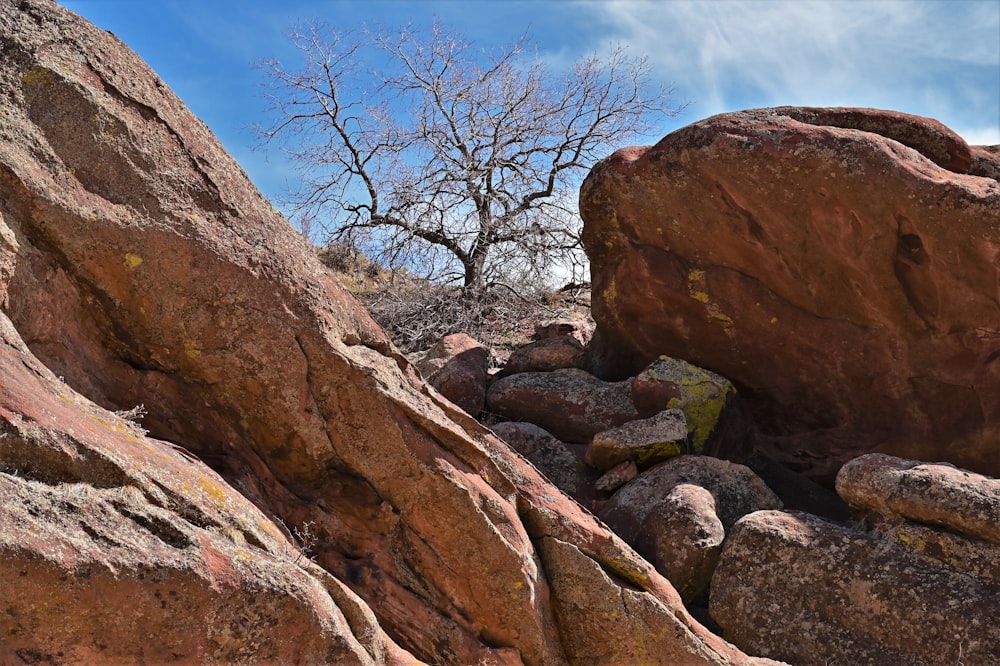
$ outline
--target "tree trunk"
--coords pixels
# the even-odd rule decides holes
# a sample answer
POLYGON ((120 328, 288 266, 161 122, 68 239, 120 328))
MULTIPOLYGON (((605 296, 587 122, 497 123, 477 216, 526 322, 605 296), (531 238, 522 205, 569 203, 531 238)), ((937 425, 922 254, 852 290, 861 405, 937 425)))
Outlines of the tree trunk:
POLYGON ((463 263, 465 272, 464 279, 464 291, 478 294, 484 290, 484 274, 485 254, 463 263))

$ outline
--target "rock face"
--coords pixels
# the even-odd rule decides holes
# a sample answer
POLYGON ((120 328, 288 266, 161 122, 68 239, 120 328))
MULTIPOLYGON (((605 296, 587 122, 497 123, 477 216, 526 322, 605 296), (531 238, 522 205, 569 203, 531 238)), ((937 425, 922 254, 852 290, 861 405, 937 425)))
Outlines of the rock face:
POLYGON ((427 387, 355 301, 334 284, 305 242, 257 192, 211 134, 123 43, 47 0, 14 0, 0 6, 0 102, 0 249, 5 347, 0 364, 2 391, 0 578, 4 583, 0 661, 265 661, 295 663, 406 662, 505 664, 611 663, 758 664, 693 621, 670 584, 625 544, 563 495, 486 430, 427 387), (266 514, 279 518, 310 545, 315 565, 296 555, 266 514), (148 438, 107 411, 145 405, 148 438))
POLYGON ((269 518, 210 469, 176 446, 146 437, 142 429, 88 401, 59 380, 28 351, 5 315, 0 314, 2 337, 0 411, 0 563, 5 612, 0 617, 0 662, 5 663, 326 663, 363 664, 415 661, 386 637, 369 608, 342 583, 312 563, 269 518))
POLYGON ((969 147, 952 131, 932 120, 881 110, 787 108, 733 112, 704 120, 672 133, 653 147, 623 149, 593 168, 582 189, 583 238, 592 266, 595 335, 590 347, 592 372, 609 381, 633 374, 661 354, 683 358, 726 376, 738 386, 760 430, 759 445, 782 462, 830 481, 845 460, 873 450, 924 460, 947 460, 981 473, 1000 474, 1000 382, 994 365, 1000 349, 1000 306, 996 262, 1000 252, 1000 190, 997 151, 969 147))
POLYGON ((839 473, 836 487, 861 514, 864 530, 837 524, 803 513, 762 511, 743 517, 729 534, 712 581, 710 612, 729 638, 744 649, 805 666, 836 663, 952 665, 994 663, 1000 651, 1000 632, 994 620, 1000 611, 1000 576, 997 569, 1000 553, 996 526, 1000 519, 1000 482, 947 465, 921 463, 872 453, 850 462, 839 473))

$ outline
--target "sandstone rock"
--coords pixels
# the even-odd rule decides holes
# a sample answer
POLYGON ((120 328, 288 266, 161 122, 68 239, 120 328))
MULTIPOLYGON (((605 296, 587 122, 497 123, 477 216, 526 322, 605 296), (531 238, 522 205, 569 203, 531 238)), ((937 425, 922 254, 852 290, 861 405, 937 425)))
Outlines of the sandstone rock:
POLYGON ((311 562, 271 520, 212 471, 178 446, 146 437, 141 428, 93 404, 53 376, 23 345, 6 316, 1 314, 0 383, 0 565, 4 610, 0 617, 0 663, 342 663, 346 664, 411 663, 415 661, 385 636, 369 608, 340 582, 311 562))
POLYGON ((717 513, 725 529, 729 529, 740 517, 757 510, 782 508, 781 502, 767 486, 748 468, 742 465, 706 456, 682 455, 650 468, 617 492, 599 516, 628 542, 637 533, 642 523, 651 512, 658 510, 658 505, 674 487, 680 484, 689 484, 703 487, 715 497, 717 513))
POLYGON ((535 423, 565 442, 587 442, 597 433, 633 420, 636 416, 630 396, 630 382, 604 382, 580 369, 563 369, 550 372, 530 372, 507 376, 496 380, 487 390, 487 404, 489 410, 508 418, 535 423))
POLYGON ((947 464, 932 464, 902 459, 880 454, 870 454, 853 460, 842 468, 837 480, 837 492, 853 507, 890 515, 894 514, 913 521, 942 526, 957 532, 1000 544, 1000 480, 968 472, 947 464))
POLYGON ((688 424, 691 449, 696 453, 704 453, 728 459, 740 459, 750 448, 750 438, 735 389, 728 380, 712 372, 678 359, 660 356, 631 380, 632 399, 638 413, 647 417, 666 409, 679 409, 683 411, 688 424))
POLYGON ((658 462, 688 452, 688 426, 684 413, 678 409, 669 409, 647 419, 638 419, 596 434, 586 451, 585 460, 593 467, 603 470, 609 470, 620 463, 627 460, 633 461, 639 468, 644 469, 658 462))
POLYGON ((603 492, 611 493, 630 481, 638 475, 638 469, 634 461, 630 460, 626 460, 609 470, 598 479, 594 484, 596 489, 603 492))
POLYGON ((752 471, 741 465, 709 457, 685 455, 667 461, 646 471, 618 490, 599 512, 600 518, 647 559, 677 587, 685 601, 691 601, 704 591, 718 556, 718 547, 728 529, 743 515, 762 509, 781 508, 781 503, 752 471), (712 496, 711 510, 714 520, 709 514, 707 501, 702 494, 686 489, 674 495, 674 489, 681 485, 702 487, 712 496))
POLYGON ((952 665, 993 663, 1000 650, 1000 626, 994 621, 1000 608, 1000 591, 995 586, 920 555, 892 541, 856 531, 807 514, 763 511, 744 516, 729 533, 711 585, 710 611, 729 639, 745 650, 803 666, 835 663, 952 665))
POLYGON ((871 533, 895 541, 905 548, 921 556, 935 559, 955 570, 972 576, 1000 589, 1000 545, 977 538, 965 536, 940 528, 898 519, 893 520, 883 518, 874 520, 869 516, 866 522, 871 533))
MULTIPOLYGON (((681 640, 689 630, 681 624, 671 622, 671 609, 654 596, 640 594, 628 582, 615 580, 622 573, 601 567, 581 553, 576 546, 553 538, 545 538, 541 546, 541 554, 547 570, 561 573, 553 587, 556 597, 555 608, 569 663, 592 664, 664 664, 745 663, 746 657, 734 653, 720 641, 713 645, 692 648, 690 641, 681 640), (606 640, 603 618, 609 618, 615 627, 617 640, 606 640), (599 590, 618 585, 618 595, 601 594, 599 590)), ((754 662, 761 664, 774 664, 769 660, 761 659, 754 662)))
POLYGON ((851 505, 864 514, 865 522, 874 533, 893 540, 920 555, 933 558, 955 569, 996 584, 1000 582, 1000 529, 1000 481, 958 469, 946 464, 931 464, 895 458, 879 454, 870 454, 851 461, 842 468, 837 481, 837 489, 851 505))
POLYGON ((674 586, 685 603, 690 603, 707 591, 721 552, 725 530, 718 517, 715 499, 704 487, 688 484, 680 484, 670 489, 657 508, 643 523, 635 540, 649 550, 647 557, 674 586))
POLYGON ((683 358, 721 374, 736 383, 759 431, 757 445, 790 467, 831 482, 842 463, 865 452, 878 451, 915 459, 946 460, 978 472, 1000 475, 1000 385, 993 367, 1000 327, 994 258, 999 251, 1000 184, 987 174, 987 150, 970 150, 958 136, 935 121, 897 113, 862 110, 782 108, 723 114, 673 132, 653 147, 623 149, 594 168, 582 187, 583 240, 591 261, 595 334, 590 346, 592 372, 607 380, 637 373, 660 354, 683 358))
POLYGON ((501 422, 491 427, 492 431, 514 449, 524 456, 557 487, 584 505, 588 505, 595 497, 595 482, 599 475, 586 466, 581 458, 565 444, 543 429, 533 424, 524 422, 501 422))
POLYGON ((415 365, 426 380, 445 397, 457 405, 473 417, 478 417, 484 407, 489 364, 489 351, 469 335, 461 333, 446 336, 424 353, 415 361, 415 365))
POLYGON ((29 481, 17 481, 8 469, 0 478, 24 510, 3 504, 4 529, 17 518, 17 546, 4 545, 3 648, 43 661, 60 649, 83 662, 162 660, 206 646, 188 661, 205 662, 215 654, 234 660, 389 663, 419 658, 442 664, 562 664, 577 647, 566 642, 580 626, 622 652, 636 640, 699 664, 756 663, 693 621, 665 578, 477 423, 425 385, 359 305, 330 278, 309 246, 263 198, 203 125, 123 43, 47 0, 20 0, 0 5, 4 57, 0 62, 0 216, 12 233, 1 232, 0 253, 16 248, 16 264, 0 262, 10 273, 6 311, 34 356, 92 401, 115 410, 145 404, 150 434, 186 450, 140 437, 95 407, 74 407, 74 396, 31 385, 45 370, 13 352, 0 358, 6 419, 39 453, 29 481), (282 536, 232 488, 291 527, 309 526, 316 565, 280 563, 282 536), (78 483, 93 516, 77 523, 46 509, 72 497, 78 483), (582 623, 567 612, 580 600, 613 606, 618 615, 595 614, 582 623), (542 555, 546 540, 567 545, 572 558, 542 555), (117 585, 122 602, 124 609, 103 604, 103 593, 117 585), (67 540, 33 541, 38 533, 65 533, 67 540), (151 563, 145 570, 129 565, 141 556, 151 563), (70 423, 64 437, 44 433, 70 423), (589 588, 575 588, 584 571, 589 588), (138 525, 112 535, 111 527, 138 525), (215 478, 194 457, 215 468, 215 478))
POLYGON ((529 372, 542 372, 568 368, 579 368, 584 362, 584 348, 582 344, 577 338, 565 335, 544 338, 515 349, 504 366, 501 375, 508 375, 529 372))
MULTIPOLYGON (((570 337, 575 339, 583 345, 587 343, 593 333, 593 322, 574 319, 557 319, 535 325, 533 338, 538 341, 548 339, 562 337, 570 337)), ((589 298, 586 303, 589 307, 589 298)))
POLYGON ((981 176, 990 178, 1000 181, 1000 145, 995 145, 991 146, 971 146, 971 158, 972 162, 969 171, 971 175, 981 176))

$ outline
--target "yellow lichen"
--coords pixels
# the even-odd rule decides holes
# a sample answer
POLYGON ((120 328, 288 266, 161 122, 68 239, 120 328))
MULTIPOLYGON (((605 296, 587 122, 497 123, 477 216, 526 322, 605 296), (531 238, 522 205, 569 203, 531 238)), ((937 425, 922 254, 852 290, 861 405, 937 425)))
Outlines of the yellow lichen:
POLYGON ((203 353, 200 343, 194 339, 188 338, 183 341, 186 355, 192 358, 199 358, 203 353))
POLYGON ((682 397, 669 399, 666 409, 680 409, 684 414, 688 425, 689 437, 693 450, 698 453, 702 453, 706 442, 714 430, 730 394, 734 391, 732 385, 723 378, 708 371, 679 360, 662 357, 660 361, 650 366, 646 372, 650 377, 660 381, 668 381, 676 385, 680 391, 682 397))
POLYGON ((142 257, 132 253, 125 253, 124 264, 127 268, 132 269, 136 268, 143 263, 142 257))
POLYGON ((27 86, 31 86, 36 85, 44 81, 48 74, 48 73, 43 67, 35 67, 27 71, 19 73, 19 77, 23 84, 27 86))
POLYGON ((688 272, 687 280, 688 282, 687 287, 689 296, 694 300, 705 305, 708 315, 712 318, 723 323, 727 334, 732 334, 733 319, 719 309, 717 304, 712 302, 709 293, 704 290, 702 283, 705 277, 705 271, 694 269, 688 272))

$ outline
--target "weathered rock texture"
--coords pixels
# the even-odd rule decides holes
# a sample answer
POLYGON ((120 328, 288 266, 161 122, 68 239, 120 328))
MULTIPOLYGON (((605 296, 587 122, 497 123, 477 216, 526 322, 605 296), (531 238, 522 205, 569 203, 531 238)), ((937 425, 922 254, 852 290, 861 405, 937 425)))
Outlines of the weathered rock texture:
POLYGON ((446 336, 428 350, 420 354, 414 359, 414 364, 429 384, 471 416, 477 417, 484 408, 489 364, 489 352, 484 346, 467 334, 458 333, 446 336))
POLYGON ((837 491, 852 507, 887 516, 895 515, 912 521, 944 527, 953 531, 1000 544, 1000 480, 974 474, 947 464, 926 463, 876 454, 872 454, 855 459, 843 467, 837 479, 837 491))
POLYGON ((690 619, 667 580, 483 428, 426 387, 360 307, 329 278, 305 242, 258 193, 210 133, 123 43, 47 0, 14 0, 0 4, 0 208, 5 309, 13 323, 1 364, 5 423, 2 520, 3 659, 100 660, 102 645, 119 642, 121 659, 154 661, 176 650, 190 661, 217 654, 276 661, 404 661, 411 654, 433 663, 532 664, 626 660, 680 664, 755 663, 690 619), (290 527, 316 535, 311 554, 326 573, 280 560, 281 534, 220 480, 290 527), (156 438, 181 445, 214 468, 218 477, 165 442, 144 438, 71 391, 70 386, 105 408, 147 407, 144 424, 156 438), (18 332, 33 354, 68 385, 62 390, 18 341, 18 332), (75 522, 64 507, 86 505, 75 522), (39 454, 25 462, 27 445, 39 454), (113 613, 102 611, 111 593, 113 613))
POLYGON ((896 541, 851 529, 807 514, 762 511, 745 516, 728 535, 711 587, 710 612, 730 640, 747 650, 802 666, 842 664, 949 666, 957 664, 994 664, 1000 651, 1000 626, 994 621, 1000 609, 1000 592, 993 583, 961 571, 896 541))
POLYGON ((556 335, 543 338, 514 350, 504 365, 501 374, 506 375, 528 372, 540 372, 551 371, 559 369, 580 367, 584 362, 584 346, 577 338, 570 335, 556 335))
POLYGON ((1000 188, 996 150, 971 149, 957 135, 935 121, 884 110, 786 108, 723 114, 677 130, 652 147, 622 149, 593 169, 580 192, 585 244, 592 265, 595 335, 591 345, 593 372, 608 381, 633 374, 661 354, 680 357, 724 375, 738 386, 761 432, 759 444, 783 462, 831 481, 840 464, 865 452, 880 451, 923 460, 947 460, 979 472, 1000 475, 1000 387, 995 363, 1000 351, 1000 298, 997 263, 1000 252, 1000 188))
POLYGON ((584 464, 582 457, 569 446, 538 426, 528 422, 502 422, 492 426, 491 430, 512 448, 526 458, 558 488, 575 499, 584 506, 589 506, 596 497, 595 484, 601 474, 584 464))
POLYGON ((630 382, 605 382, 580 369, 570 368, 544 372, 524 372, 503 377, 492 383, 487 392, 487 406, 489 410, 504 417, 536 424, 563 441, 582 443, 589 442, 595 434, 635 419, 637 415, 631 399, 630 382))
POLYGON ((60 381, 28 351, 5 315, 0 314, 0 382, 0 578, 3 582, 0 663, 328 663, 361 664, 414 662, 384 635, 370 609, 342 583, 309 561, 272 521, 210 469, 168 442, 149 439, 138 426, 97 406, 60 381))
POLYGON ((871 453, 846 464, 837 476, 837 490, 861 514, 863 530, 831 523, 807 514, 763 511, 745 517, 730 532, 712 582, 710 610, 729 638, 745 649, 802 665, 836 663, 894 664, 993 664, 1000 653, 1000 633, 994 619, 1000 611, 1000 538, 995 527, 1000 521, 1000 482, 947 465, 922 463, 871 453))
POLYGON ((683 412, 679 409, 669 409, 647 419, 638 419, 614 428, 597 433, 586 451, 586 461, 593 467, 603 470, 609 470, 622 462, 632 460, 641 468, 647 468, 653 464, 686 452, 688 444, 688 425, 683 412))
POLYGON ((782 508, 782 503, 752 471, 745 466, 705 456, 684 455, 654 466, 619 489, 598 514, 615 532, 632 545, 678 588, 686 601, 692 600, 704 591, 711 577, 725 533, 742 516, 758 510, 782 508))

